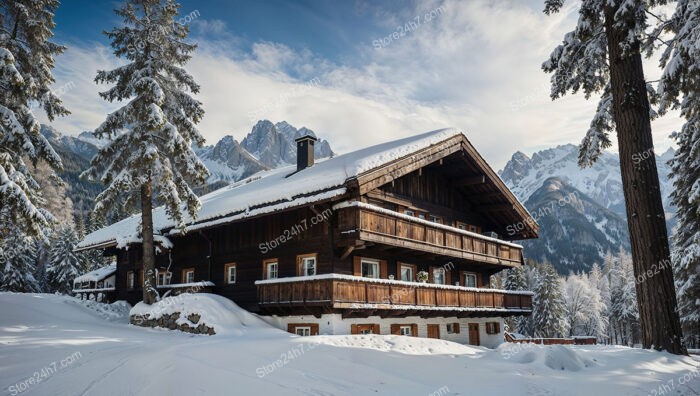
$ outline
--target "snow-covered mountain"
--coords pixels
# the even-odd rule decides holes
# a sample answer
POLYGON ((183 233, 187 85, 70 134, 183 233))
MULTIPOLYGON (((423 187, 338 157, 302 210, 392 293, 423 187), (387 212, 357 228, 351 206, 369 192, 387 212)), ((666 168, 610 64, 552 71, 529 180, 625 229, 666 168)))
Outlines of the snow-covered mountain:
MULTIPOLYGON (((629 239, 621 178, 619 156, 606 151, 592 167, 583 169, 577 167, 578 147, 569 143, 534 153, 531 158, 518 150, 499 174, 503 180, 533 215, 541 227, 538 240, 523 241, 526 256, 538 260, 548 260, 563 274, 573 271, 588 270, 594 262, 601 262, 606 250, 617 251, 620 247, 629 251, 629 239), (550 207, 553 211, 542 210, 550 207)), ((666 163, 675 153, 670 149, 659 156, 655 156, 659 172, 662 196, 670 231, 673 211, 668 197, 673 187, 668 177, 670 169, 666 163)))
MULTIPOLYGON (((274 124, 267 120, 261 120, 254 126, 252 130, 241 142, 241 146, 269 168, 274 168, 296 163, 296 144, 294 140, 300 136, 308 134, 316 137, 314 132, 304 127, 297 129, 285 121, 274 124)), ((315 154, 316 158, 324 158, 334 155, 328 142, 320 138, 315 145, 315 154)))
MULTIPOLYGON (((292 164, 296 164, 296 144, 293 139, 308 134, 316 136, 314 132, 304 127, 297 129, 285 121, 274 124, 268 120, 261 120, 253 127, 251 131, 240 143, 231 136, 226 136, 213 146, 208 146, 195 150, 212 174, 208 180, 209 183, 222 182, 231 183, 242 179, 262 170, 275 168, 292 164)), ((327 140, 319 139, 315 146, 315 155, 317 159, 329 157, 334 155, 327 140)))
MULTIPOLYGON (((558 177, 566 184, 572 186, 585 194, 601 205, 626 218, 621 178, 619 157, 616 153, 604 152, 596 163, 591 167, 582 169, 577 165, 578 155, 578 147, 572 144, 566 144, 534 153, 531 158, 518 150, 500 173, 501 177, 521 201, 525 202, 536 190, 542 186, 543 181, 550 177, 558 177)), ((656 158, 660 179, 662 198, 667 213, 672 213, 673 209, 670 205, 669 196, 673 188, 672 184, 668 177, 670 169, 666 162, 673 157, 674 150, 670 149, 656 158)))
POLYGON ((565 183, 558 177, 552 177, 545 180, 540 188, 534 191, 524 204, 539 225, 539 238, 522 242, 527 257, 540 262, 550 261, 562 275, 571 272, 588 271, 594 262, 602 263, 602 259, 607 251, 616 252, 621 248, 630 251, 629 236, 626 221, 616 213, 606 208, 574 187, 565 183))

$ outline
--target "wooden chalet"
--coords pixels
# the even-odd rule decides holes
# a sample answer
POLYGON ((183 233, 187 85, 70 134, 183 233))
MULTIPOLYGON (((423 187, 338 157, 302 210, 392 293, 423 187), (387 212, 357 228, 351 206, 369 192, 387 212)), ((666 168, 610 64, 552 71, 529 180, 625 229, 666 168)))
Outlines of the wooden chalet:
MULTIPOLYGON (((313 153, 314 138, 308 135, 298 139, 298 166, 267 171, 204 196, 197 221, 190 220, 183 235, 166 216, 162 207, 154 211, 154 227, 168 242, 156 258, 159 287, 184 289, 195 282, 206 281, 209 291, 229 298, 242 307, 265 316, 270 323, 301 335, 367 333, 418 335, 450 339, 474 344, 495 345, 503 340, 502 317, 531 313, 532 293, 490 289, 490 277, 499 271, 523 265, 522 247, 508 240, 537 238, 537 226, 528 220, 528 212, 459 130, 445 129, 378 145, 315 163, 313 153), (507 226, 520 223, 525 225, 516 235, 506 235, 507 226)), ((137 228, 141 216, 134 216, 86 236, 77 249, 105 249, 105 254, 117 256, 116 297, 134 304, 142 299, 143 272, 137 228)))

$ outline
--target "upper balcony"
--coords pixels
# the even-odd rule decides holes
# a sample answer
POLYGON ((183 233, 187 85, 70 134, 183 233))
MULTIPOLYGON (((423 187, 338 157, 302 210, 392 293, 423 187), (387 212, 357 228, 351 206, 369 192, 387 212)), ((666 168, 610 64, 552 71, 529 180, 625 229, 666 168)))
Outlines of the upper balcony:
POLYGON ((392 280, 367 278, 340 274, 325 274, 316 276, 284 278, 256 281, 258 292, 258 306, 267 312, 285 314, 314 314, 340 312, 346 317, 377 315, 382 316, 403 315, 456 317, 521 315, 532 313, 532 293, 525 291, 511 291, 392 280))
POLYGON ((353 201, 336 204, 333 208, 338 211, 339 227, 337 238, 340 244, 351 246, 357 240, 428 252, 438 255, 459 258, 475 262, 491 264, 508 267, 519 266, 522 262, 522 246, 509 242, 410 216, 362 202, 353 201))

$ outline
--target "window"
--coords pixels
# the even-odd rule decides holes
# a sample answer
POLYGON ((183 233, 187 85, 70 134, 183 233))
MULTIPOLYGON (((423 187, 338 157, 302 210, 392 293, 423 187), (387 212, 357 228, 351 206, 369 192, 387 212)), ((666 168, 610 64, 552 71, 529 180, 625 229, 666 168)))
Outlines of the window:
POLYGON ((267 260, 264 262, 265 268, 265 279, 277 279, 278 277, 278 262, 275 258, 275 260, 267 260))
POLYGON ((316 267, 317 258, 316 260, 316 254, 309 254, 307 255, 302 255, 298 256, 298 270, 299 276, 313 276, 317 274, 316 267))
POLYGON ((361 264, 361 276, 369 278, 379 278, 379 262, 377 261, 362 259, 361 264))
POLYGON ((434 215, 430 215, 429 218, 431 222, 440 223, 442 223, 442 219, 439 217, 434 215))
POLYGON ((130 289, 134 289, 135 287, 135 275, 133 271, 128 271, 127 274, 127 288, 130 289))
POLYGON ((294 334, 301 336, 314 336, 319 334, 319 324, 315 323, 288 323, 288 332, 294 334))
POLYGON ((477 287, 477 275, 474 273, 465 273, 467 272, 463 273, 463 280, 464 286, 469 287, 477 287))
POLYGON ((472 225, 468 225, 467 230, 468 231, 476 233, 480 233, 480 227, 472 225))
POLYGON ((235 284, 236 282, 236 264, 234 263, 230 263, 225 265, 225 276, 226 284, 235 284))
POLYGON ((496 334, 500 333, 500 323, 496 322, 487 322, 486 325, 486 333, 489 334, 496 334))
POLYGON ((194 268, 187 268, 182 270, 182 282, 185 283, 193 283, 194 281, 194 275, 195 273, 194 268))
POLYGON ((415 281, 415 266, 406 264, 400 264, 399 276, 401 281, 411 282, 415 281))
POLYGON ((458 229, 466 231, 468 230, 468 224, 458 221, 456 223, 458 229))
POLYGON ((380 334, 380 329, 379 324, 351 324, 351 334, 367 335, 368 334, 380 334))
POLYGON ((164 271, 157 270, 156 275, 157 273, 157 285, 159 286, 166 285, 170 285, 172 276, 172 273, 168 271, 162 270, 164 271))
POLYGON ((444 268, 436 268, 438 269, 433 269, 433 283, 438 284, 443 284, 443 286, 446 282, 446 279, 445 272, 444 268))
POLYGON ((421 213, 419 215, 418 213, 418 218, 421 219, 425 220, 426 219, 425 214, 421 213))
POLYGON ((447 333, 450 334, 459 334, 460 332, 460 328, 459 323, 450 323, 446 324, 447 333))
POLYGON ((399 334, 401 335, 410 336, 414 335, 412 333, 412 326, 408 325, 401 325, 399 329, 399 334))
POLYGON ((297 335, 302 336, 310 336, 311 334, 311 327, 305 326, 298 326, 300 327, 296 327, 295 332, 297 335))
POLYGON ((412 210, 405 209, 403 212, 403 214, 410 216, 415 216, 415 212, 412 210))

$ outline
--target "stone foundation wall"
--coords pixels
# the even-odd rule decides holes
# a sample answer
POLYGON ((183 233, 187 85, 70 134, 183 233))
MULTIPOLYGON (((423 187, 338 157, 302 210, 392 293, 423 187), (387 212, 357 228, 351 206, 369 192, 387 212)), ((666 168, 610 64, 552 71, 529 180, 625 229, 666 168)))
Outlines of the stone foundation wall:
POLYGON ((197 314, 191 314, 187 317, 188 322, 177 324, 181 317, 180 312, 175 312, 171 314, 164 314, 157 318, 153 318, 136 315, 130 316, 130 323, 137 326, 154 328, 158 327, 173 330, 179 330, 187 333, 213 335, 216 334, 214 328, 210 327, 203 323, 199 323, 201 316, 197 314))

